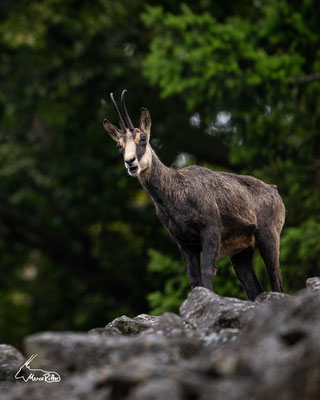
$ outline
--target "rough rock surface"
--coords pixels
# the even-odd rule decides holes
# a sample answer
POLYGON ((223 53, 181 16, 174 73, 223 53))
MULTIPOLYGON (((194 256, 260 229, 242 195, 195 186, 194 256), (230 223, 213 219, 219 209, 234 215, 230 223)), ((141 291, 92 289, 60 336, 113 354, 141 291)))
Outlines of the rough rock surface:
POLYGON ((253 302, 221 297, 201 287, 194 289, 182 305, 179 314, 166 313, 159 317, 142 314, 134 318, 120 317, 110 323, 104 328, 96 328, 87 333, 61 332, 45 332, 25 337, 24 347, 25 355, 38 354, 30 366, 58 372, 62 382, 54 383, 12 381, 15 372, 23 363, 25 358, 9 345, 0 345, 0 378, 6 385, 1 387, 0 400, 36 399, 109 400, 181 400, 185 399, 204 400, 270 400, 319 400, 320 393, 320 278, 310 278, 307 282, 307 288, 296 296, 290 296, 277 293, 263 293, 253 302))
POLYGON ((14 376, 20 367, 25 361, 25 357, 16 349, 13 346, 5 344, 0 344, 0 383, 6 381, 14 381, 14 376))
POLYGON ((101 335, 110 336, 121 334, 128 335, 133 335, 138 334, 154 326, 158 321, 160 317, 145 314, 141 314, 136 317, 130 318, 126 316, 122 316, 117 318, 111 322, 104 328, 96 328, 91 330, 90 333, 97 333, 101 335))
POLYGON ((190 294, 180 308, 180 314, 187 327, 195 332, 205 344, 222 344, 235 339, 239 332, 243 327, 246 321, 253 311, 259 304, 253 302, 241 300, 233 298, 221 297, 202 287, 196 287, 190 294))
POLYGON ((307 290, 310 291, 320 290, 320 278, 318 277, 314 277, 312 278, 308 278, 306 282, 307 290))

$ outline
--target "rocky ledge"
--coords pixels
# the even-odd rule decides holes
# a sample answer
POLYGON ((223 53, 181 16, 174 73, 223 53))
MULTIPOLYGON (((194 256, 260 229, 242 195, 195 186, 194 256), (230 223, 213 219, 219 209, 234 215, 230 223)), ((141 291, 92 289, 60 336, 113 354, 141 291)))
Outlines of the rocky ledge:
POLYGON ((293 296, 276 293, 263 293, 253 302, 221 297, 201 287, 195 288, 182 305, 179 314, 166 313, 158 317, 142 314, 134 318, 123 316, 116 319, 103 328, 96 328, 87 333, 63 332, 47 332, 30 335, 24 339, 24 355, 10 345, 0 345, 0 400, 42 399, 103 400, 183 400, 243 400, 272 400, 315 400, 320 398, 320 278, 309 278, 307 282, 307 288, 293 296), (15 375, 24 362, 33 354, 37 354, 25 376, 40 368, 46 371, 56 371, 60 376, 62 381, 48 383, 39 381, 15 379, 15 375))

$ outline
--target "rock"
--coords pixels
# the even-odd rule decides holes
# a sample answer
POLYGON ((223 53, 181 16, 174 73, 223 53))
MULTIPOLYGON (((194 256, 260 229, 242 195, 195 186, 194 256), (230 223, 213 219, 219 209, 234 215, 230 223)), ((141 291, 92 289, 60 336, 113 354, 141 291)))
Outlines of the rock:
POLYGON ((319 291, 320 293, 320 277, 311 277, 313 278, 308 278, 306 282, 306 286, 308 291, 319 291))
POLYGON ((73 400, 108 400, 108 397, 96 397, 96 393, 92 390, 91 393, 91 397, 87 397, 85 393, 82 397, 77 395, 77 389, 70 384, 63 383, 55 384, 51 384, 40 382, 26 382, 28 383, 15 384, 8 387, 1 391, 0 396, 0 400, 25 400, 23 399, 41 400, 45 399, 50 400, 72 399, 73 400))
POLYGON ((124 398, 137 386, 141 384, 144 385, 149 380, 154 378, 159 379, 168 375, 168 370, 172 367, 160 362, 153 357, 148 355, 143 356, 139 356, 132 358, 125 363, 116 365, 111 368, 104 368, 100 373, 96 380, 96 387, 99 389, 108 387, 113 398, 124 398))
POLYGON ((202 338, 203 342, 207 345, 213 345, 215 346, 222 345, 231 341, 234 341, 238 335, 240 331, 240 329, 232 328, 228 328, 224 329, 220 329, 216 331, 214 331, 210 334, 207 335, 202 338))
POLYGON ((24 340, 26 355, 39 354, 32 363, 32 368, 41 368, 58 372, 61 376, 61 382, 49 384, 31 382, 21 384, 11 383, 0 391, 0 400, 40 399, 47 398, 53 400, 64 398, 75 400, 179 400, 185 399, 214 400, 317 400, 320 396, 320 299, 318 287, 319 278, 308 279, 307 288, 297 296, 289 296, 278 293, 263 293, 253 302, 221 297, 203 288, 195 288, 180 308, 180 314, 166 313, 159 317, 140 315, 134 318, 123 316, 113 321, 104 328, 96 328, 89 333, 49 332, 30 335, 24 340))
POLYGON ((290 296, 283 293, 277 292, 262 292, 256 297, 255 302, 266 304, 275 301, 280 301, 284 299, 289 297, 290 296))
POLYGON ((187 329, 181 317, 176 314, 167 312, 163 314, 151 328, 143 332, 143 334, 149 334, 151 333, 168 337, 172 337, 189 336, 187 329))
POLYGON ((92 329, 90 333, 103 335, 106 336, 113 336, 122 334, 125 335, 136 335, 154 326, 158 321, 160 317, 145 314, 141 314, 136 317, 130 318, 125 315, 117 318, 111 322, 104 328, 100 328, 92 329))
POLYGON ((162 316, 154 316, 146 314, 140 314, 132 319, 134 319, 136 321, 142 322, 150 327, 154 326, 158 322, 161 317, 162 316))
POLYGON ((14 381, 15 379, 14 377, 15 375, 26 360, 25 358, 17 349, 10 345, 6 344, 0 344, 0 382, 7 381, 14 381))
POLYGON ((115 327, 98 327, 100 328, 95 328, 90 330, 88 333, 91 334, 96 334, 104 336, 117 336, 122 334, 122 332, 118 329, 115 327))
POLYGON ((146 383, 141 384, 134 389, 130 397, 131 400, 181 400, 186 398, 182 396, 182 391, 179 385, 175 380, 168 378, 155 378, 151 379, 146 383))
POLYGON ((224 376, 228 379, 239 379, 250 384, 252 392, 248 398, 253 399, 314 399, 319 398, 320 390, 320 349, 319 345, 320 331, 320 296, 311 295, 300 298, 289 298, 279 302, 274 302, 260 308, 255 313, 239 335, 236 341, 230 344, 228 348, 221 349, 213 354, 210 361, 206 360, 209 370, 214 370, 217 375, 224 376))
POLYGON ((68 374, 105 364, 115 364, 124 362, 132 357, 143 354, 152 354, 154 358, 167 363, 177 363, 180 359, 189 357, 197 352, 202 345, 189 338, 169 339, 162 336, 154 335, 149 335, 128 337, 124 336, 114 337, 103 336, 86 333, 76 333, 64 332, 60 333, 48 332, 28 336, 25 338, 24 345, 27 355, 38 354, 38 357, 33 362, 34 367, 40 367, 46 369, 52 370, 59 367, 58 374, 68 374))
POLYGON ((233 340, 248 318, 250 314, 258 305, 257 303, 231 298, 221 297, 210 291, 202 287, 196 287, 188 296, 180 308, 180 314, 185 324, 194 330, 207 344, 215 342, 216 343, 227 342, 229 338, 233 340), (223 333, 227 333, 227 337, 222 339, 223 333))

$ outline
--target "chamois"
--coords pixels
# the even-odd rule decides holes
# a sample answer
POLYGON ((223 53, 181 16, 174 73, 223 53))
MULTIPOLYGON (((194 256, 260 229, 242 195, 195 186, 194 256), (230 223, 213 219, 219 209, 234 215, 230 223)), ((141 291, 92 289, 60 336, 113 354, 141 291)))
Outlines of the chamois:
POLYGON ((151 116, 147 109, 141 107, 140 128, 135 128, 127 112, 124 97, 126 90, 121 94, 121 102, 124 120, 117 106, 112 93, 110 94, 121 130, 105 119, 103 124, 105 129, 117 143, 117 147, 124 158, 124 164, 130 176, 137 177, 144 189, 150 196, 155 206, 156 213, 181 251, 187 265, 189 281, 191 288, 202 285, 211 290, 214 276, 217 270, 216 263, 218 257, 229 256, 237 276, 245 290, 249 300, 253 300, 263 289, 256 275, 253 264, 254 248, 258 248, 265 263, 273 291, 282 292, 282 283, 279 260, 280 235, 285 219, 285 207, 275 185, 269 185, 254 177, 214 171, 195 165, 179 169, 169 168, 162 163, 151 147, 150 142, 151 116), (200 268, 200 256, 201 250, 203 255, 202 265, 200 268))

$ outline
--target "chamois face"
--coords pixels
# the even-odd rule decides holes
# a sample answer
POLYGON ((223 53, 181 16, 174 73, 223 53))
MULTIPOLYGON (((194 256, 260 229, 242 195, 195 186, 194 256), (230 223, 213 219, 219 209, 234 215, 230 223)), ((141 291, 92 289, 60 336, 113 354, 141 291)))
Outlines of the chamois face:
POLYGON ((125 167, 130 175, 136 177, 151 166, 152 156, 151 148, 149 143, 150 137, 151 120, 149 111, 142 107, 140 118, 140 128, 136 128, 130 129, 126 127, 125 130, 121 130, 116 127, 107 120, 104 121, 104 128, 117 143, 117 147, 120 153, 123 155, 125 167))

